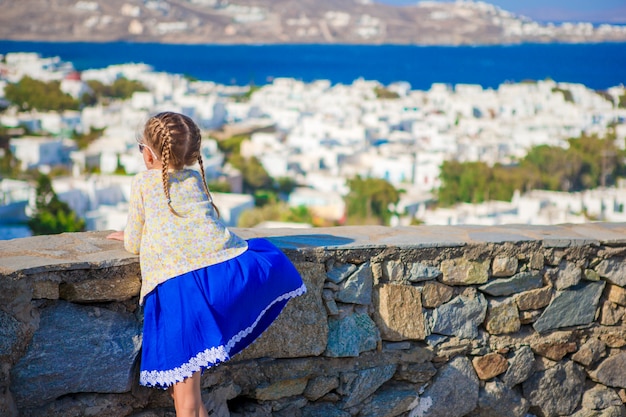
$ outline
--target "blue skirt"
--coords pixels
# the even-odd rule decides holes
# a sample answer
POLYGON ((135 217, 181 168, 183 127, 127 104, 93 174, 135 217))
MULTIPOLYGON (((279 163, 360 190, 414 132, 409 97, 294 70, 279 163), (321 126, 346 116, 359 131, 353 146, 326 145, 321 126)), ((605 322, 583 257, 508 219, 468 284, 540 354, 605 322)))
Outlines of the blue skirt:
POLYGON ((277 317, 290 299, 305 293, 306 288, 298 272, 288 258, 268 240, 257 238, 248 240, 248 250, 232 259, 175 277, 161 284, 146 297, 144 304, 144 318, 140 381, 141 385, 166 388, 191 376, 196 372, 228 360, 249 345, 264 332, 277 317))

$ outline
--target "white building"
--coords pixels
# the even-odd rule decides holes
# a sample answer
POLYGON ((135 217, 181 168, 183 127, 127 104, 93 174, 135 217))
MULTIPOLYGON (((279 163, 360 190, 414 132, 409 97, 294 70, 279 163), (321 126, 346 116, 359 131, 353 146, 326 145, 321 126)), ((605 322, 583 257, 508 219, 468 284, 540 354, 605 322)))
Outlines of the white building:
POLYGON ((24 170, 36 168, 44 166, 53 166, 63 164, 66 160, 65 146, 62 139, 49 138, 45 137, 23 137, 19 138, 12 138, 8 144, 12 153, 21 163, 21 169, 24 170))

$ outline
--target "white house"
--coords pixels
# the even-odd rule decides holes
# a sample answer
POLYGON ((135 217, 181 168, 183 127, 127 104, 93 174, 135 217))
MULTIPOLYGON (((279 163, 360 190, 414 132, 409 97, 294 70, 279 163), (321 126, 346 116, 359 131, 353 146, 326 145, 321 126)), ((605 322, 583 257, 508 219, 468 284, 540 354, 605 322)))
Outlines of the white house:
POLYGON ((14 138, 10 139, 9 146, 12 153, 21 163, 21 169, 24 170, 40 167, 44 165, 51 166, 60 165, 66 161, 65 147, 62 139, 49 138, 43 137, 22 137, 20 138, 14 138))

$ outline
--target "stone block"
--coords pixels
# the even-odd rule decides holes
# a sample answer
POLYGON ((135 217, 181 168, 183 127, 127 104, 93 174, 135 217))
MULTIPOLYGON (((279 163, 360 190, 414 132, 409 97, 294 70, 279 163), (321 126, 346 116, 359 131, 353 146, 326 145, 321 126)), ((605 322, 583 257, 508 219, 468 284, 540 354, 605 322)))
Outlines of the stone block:
POLYGON ((604 281, 598 282, 584 281, 578 285, 557 293, 557 294, 539 318, 533 325, 536 331, 541 333, 558 328, 589 324, 594 320, 599 302, 605 283, 604 281))
POLYGON ((353 273, 339 284, 340 287, 336 295, 336 300, 341 302, 354 304, 367 305, 371 304, 372 298, 373 277, 370 262, 366 262, 358 267, 354 273, 353 273))
POLYGON ((461 417, 467 415, 478 406, 479 388, 479 381, 469 360, 464 357, 456 357, 441 368, 431 383, 424 391, 416 407, 411 414, 422 417, 461 417))
POLYGON ((542 279, 540 274, 532 272, 522 272, 509 278, 503 278, 491 281, 479 287, 481 291, 493 296, 506 296, 541 287, 542 285, 542 279))
POLYGON ((360 353, 376 349, 380 341, 380 333, 373 320, 365 313, 350 313, 335 317, 331 317, 328 322, 328 342, 325 353, 326 356, 335 357, 357 357, 360 353))
POLYGON ((453 287, 440 283, 436 281, 430 281, 425 283, 422 289, 422 303, 423 307, 428 308, 436 308, 447 302, 451 299, 454 294, 454 290, 453 287))
POLYGON ((505 372, 508 367, 508 363, 505 357, 495 352, 482 356, 477 356, 472 359, 472 364, 479 379, 484 380, 489 380, 505 372))
POLYGON ((82 306, 60 301, 41 312, 40 324, 25 354, 13 368, 11 374, 11 385, 18 407, 33 407, 67 394, 82 392, 121 393, 129 391, 132 384, 132 369, 141 345, 140 326, 133 315, 114 312, 103 308, 82 306))
POLYGON ((537 372, 523 383, 523 393, 525 398, 545 416, 562 416, 571 415, 575 410, 581 400, 586 375, 584 370, 581 366, 570 361, 563 363, 558 363, 552 367, 543 371, 537 372))
POLYGON ((426 330, 424 316, 422 311, 421 294, 420 289, 409 285, 383 284, 376 289, 374 300, 374 309, 375 307, 374 319, 380 330, 383 340, 399 341, 406 340, 423 340, 426 336, 426 330))
POLYGON ((139 276, 129 276, 127 277, 121 277, 106 279, 89 279, 77 282, 63 283, 59 286, 59 298, 73 302, 95 302, 118 301, 128 299, 139 295, 141 284, 141 280, 139 276))
POLYGON ((489 274, 490 260, 476 261, 468 260, 464 258, 444 259, 441 264, 441 270, 443 274, 441 280, 444 284, 453 285, 467 285, 482 284, 488 282, 489 274))
POLYGON ((294 299, 290 300, 275 322, 250 346, 236 356, 236 360, 245 360, 262 357, 287 358, 296 357, 317 356, 325 350, 328 339, 328 329, 327 316, 322 298, 323 285, 326 275, 324 266, 316 263, 303 262, 294 264, 300 273, 307 288, 307 293, 294 299))
POLYGON ((33 299, 47 299, 54 300, 59 299, 60 295, 59 290, 59 284, 55 282, 51 281, 36 281, 32 283, 33 287, 33 299))
POLYGON ((515 299, 519 310, 523 311, 540 309, 546 307, 550 302, 552 298, 553 288, 550 286, 529 290, 516 295, 515 299))
POLYGON ((517 272, 518 264, 518 258, 509 256, 507 257, 499 256, 494 258, 492 262, 492 275, 495 277, 508 277, 513 275, 517 272))
POLYGON ((488 332, 494 335, 503 334, 509 334, 517 332, 521 326, 518 309, 516 304, 513 299, 509 298, 501 302, 490 301, 485 326, 488 332))
POLYGON ((275 400, 300 395, 305 391, 307 384, 309 378, 298 378, 296 379, 282 380, 271 384, 263 385, 257 388, 255 392, 255 398, 261 401, 266 401, 275 400))
POLYGON ((462 294, 456 297, 434 310, 428 319, 430 331, 434 333, 449 336, 456 336, 461 338, 472 339, 478 337, 478 326, 483 323, 487 312, 488 303, 484 296, 472 288, 467 294, 462 294))
POLYGON ((608 283, 607 288, 606 296, 609 301, 621 306, 626 306, 626 289, 622 287, 608 283))
POLYGON ((626 388, 626 374, 623 369, 626 369, 626 352, 623 352, 616 355, 610 356, 602 361, 595 370, 591 372, 592 379, 599 382, 604 385, 607 386, 622 388, 626 388))

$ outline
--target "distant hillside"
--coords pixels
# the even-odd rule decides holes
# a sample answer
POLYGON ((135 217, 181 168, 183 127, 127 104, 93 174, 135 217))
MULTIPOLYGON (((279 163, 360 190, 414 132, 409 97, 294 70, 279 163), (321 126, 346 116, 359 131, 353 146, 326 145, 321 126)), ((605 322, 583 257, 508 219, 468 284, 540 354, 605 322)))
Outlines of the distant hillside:
POLYGON ((422 2, 415 5, 401 7, 374 3, 368 0, 167 0, 0 0, 0 38, 18 40, 83 41, 123 41, 181 43, 247 44, 252 43, 317 43, 450 45, 505 44, 528 42, 587 42, 626 41, 626 28, 606 25, 597 28, 589 24, 567 24, 561 25, 541 24, 513 14, 486 3, 469 1, 452 3, 422 2))

